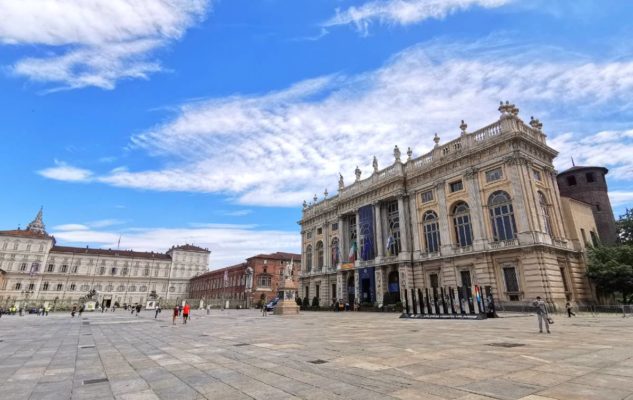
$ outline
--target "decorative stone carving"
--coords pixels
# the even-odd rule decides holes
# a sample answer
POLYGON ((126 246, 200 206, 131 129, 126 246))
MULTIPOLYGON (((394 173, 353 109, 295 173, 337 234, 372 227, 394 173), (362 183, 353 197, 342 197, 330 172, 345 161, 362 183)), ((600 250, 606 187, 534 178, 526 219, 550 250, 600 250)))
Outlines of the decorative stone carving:
POLYGON ((360 181, 361 173, 361 171, 357 165, 355 171, 356 181, 360 181))
POLYGON ((463 121, 465 120, 461 120, 461 123, 459 127, 461 131, 461 135, 465 135, 466 134, 467 124, 463 121))
POLYGON ((410 161, 412 159, 412 155, 413 153, 411 147, 408 147, 407 153, 408 159, 407 157, 407 161, 410 161))
POLYGON ((532 116, 531 115, 529 124, 531 127, 540 131, 542 130, 543 124, 537 119, 536 119, 532 116))
POLYGON ((317 195, 315 193, 313 199, 313 200, 315 204, 316 204, 316 203, 318 199, 317 195))
POLYGON ((436 149, 439 146, 440 138, 436 132, 433 139, 433 140, 435 144, 436 149))
POLYGON ((339 190, 344 188, 344 180, 342 174, 339 173, 339 180, 338 182, 339 190))
POLYGON ((472 179, 476 177, 478 172, 478 168, 474 167, 469 167, 464 173, 464 178, 468 179, 472 179))
POLYGON ((308 206, 307 202, 305 199, 303 202, 303 209, 305 210, 308 206))
POLYGON ((323 194, 324 194, 324 199, 328 199, 327 198, 329 194, 327 188, 326 188, 323 194))
POLYGON ((374 155, 372 164, 374 172, 375 173, 379 172, 378 171, 378 162, 376 156, 374 155))
POLYGON ((401 162, 401 153, 397 145, 396 144, 393 151, 394 159, 395 157, 395 162, 401 162))

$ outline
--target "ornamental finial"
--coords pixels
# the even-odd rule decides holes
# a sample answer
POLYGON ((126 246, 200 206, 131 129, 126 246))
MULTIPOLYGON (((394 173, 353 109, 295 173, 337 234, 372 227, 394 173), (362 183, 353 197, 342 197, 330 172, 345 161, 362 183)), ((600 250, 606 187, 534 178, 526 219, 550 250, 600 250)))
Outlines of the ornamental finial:
POLYGON ((467 124, 463 121, 465 120, 461 120, 461 123, 459 127, 461 131, 461 135, 465 135, 466 134, 467 124))
POLYGON ((314 194, 313 200, 315 204, 317 202, 318 198, 316 194, 314 194))
POLYGON ((413 152, 412 151, 411 147, 408 147, 407 151, 407 155, 408 157, 407 161, 411 160, 413 152))
POLYGON ((325 199, 327 198, 329 193, 328 192, 327 188, 325 188, 325 190, 323 194, 324 194, 324 199, 325 199))
POLYGON ((435 144, 435 147, 438 147, 439 146, 440 138, 436 132, 433 139, 433 140, 435 144))

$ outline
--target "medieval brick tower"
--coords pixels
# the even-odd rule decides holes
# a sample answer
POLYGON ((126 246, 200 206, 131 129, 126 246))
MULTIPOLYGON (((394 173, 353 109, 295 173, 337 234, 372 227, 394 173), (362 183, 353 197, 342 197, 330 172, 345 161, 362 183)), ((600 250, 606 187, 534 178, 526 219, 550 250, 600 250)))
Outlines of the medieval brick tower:
POLYGON ((617 239, 617 231, 613 212, 608 195, 608 190, 605 176, 608 172, 607 168, 592 166, 575 166, 558 174, 557 179, 560 195, 584 202, 592 206, 593 215, 597 226, 600 242, 607 245, 614 244, 617 239))

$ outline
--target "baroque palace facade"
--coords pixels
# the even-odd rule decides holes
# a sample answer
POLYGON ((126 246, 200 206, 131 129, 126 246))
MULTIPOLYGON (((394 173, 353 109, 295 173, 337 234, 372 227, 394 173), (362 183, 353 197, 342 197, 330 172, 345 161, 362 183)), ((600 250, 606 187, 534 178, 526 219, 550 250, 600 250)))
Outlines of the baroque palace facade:
POLYGON ((547 145, 541 122, 533 118, 527 125, 519 116, 517 107, 507 102, 500 105, 500 120, 470 133, 462 120, 460 137, 445 144, 435 134, 433 151, 413 159, 410 147, 403 162, 397 145, 394 150, 395 163, 381 170, 374 156, 372 176, 361 180, 361 172, 357 167, 355 183, 345 186, 341 175, 338 195, 318 201, 316 195, 312 204, 304 204, 302 218, 302 273, 300 279, 300 297, 319 297, 323 305, 335 300, 378 304, 399 301, 416 304, 410 293, 433 288, 489 286, 496 301, 508 305, 531 301, 537 294, 554 306, 563 306, 566 301, 589 302, 593 297, 585 272, 584 249, 589 237, 597 241, 597 231, 591 205, 571 198, 561 198, 552 162, 558 152, 547 145))
POLYGON ((0 306, 38 306, 43 304, 51 307, 66 308, 77 303, 91 291, 96 290, 95 302, 103 306, 145 304, 150 300, 158 300, 163 307, 188 297, 190 278, 207 271, 210 252, 206 249, 191 245, 174 246, 165 253, 58 246, 54 238, 45 231, 41 209, 35 219, 24 229, 0 231, 0 306))

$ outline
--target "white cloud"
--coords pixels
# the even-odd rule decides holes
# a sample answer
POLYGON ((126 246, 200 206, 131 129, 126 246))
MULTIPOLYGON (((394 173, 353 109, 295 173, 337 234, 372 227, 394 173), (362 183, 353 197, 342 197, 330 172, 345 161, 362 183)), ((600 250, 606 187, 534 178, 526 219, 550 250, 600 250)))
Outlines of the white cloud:
POLYGON ((92 177, 92 172, 86 169, 79 168, 69 165, 64 162, 55 160, 55 166, 38 171, 39 174, 47 178, 57 180, 72 182, 88 182, 92 177))
POLYGON ((587 162, 612 166, 612 176, 630 179, 626 154, 632 154, 629 145, 615 146, 618 135, 628 135, 633 122, 633 61, 595 62, 588 59, 534 50, 530 52, 513 45, 490 47, 432 42, 403 51, 377 70, 357 75, 336 74, 300 82, 284 90, 262 94, 233 96, 194 102, 182 105, 171 120, 132 137, 132 151, 144 151, 165 161, 161 168, 143 170, 115 169, 94 179, 114 186, 167 191, 222 193, 240 204, 296 207, 317 193, 320 198, 325 188, 335 194, 339 170, 351 184, 354 168, 359 164, 366 178, 370 172, 372 156, 377 155, 381 169, 393 162, 392 149, 397 143, 404 153, 410 145, 416 157, 432 148, 435 131, 444 143, 458 136, 460 119, 465 119, 471 132, 496 120, 498 101, 508 99, 518 104, 524 120, 535 114, 544 124, 552 146, 562 151, 561 163, 574 145, 582 145, 587 162), (617 125, 629 126, 614 133, 601 133, 594 139, 611 145, 611 152, 594 150, 592 139, 580 140, 588 132, 606 131, 602 126, 617 126, 612 116, 615 109, 619 114, 617 125), (555 132, 575 132, 568 137, 555 132))
POLYGON ((132 228, 122 231, 121 233, 89 229, 81 224, 67 224, 60 227, 69 228, 75 226, 79 229, 55 229, 52 233, 60 243, 81 246, 90 244, 103 248, 116 248, 120 236, 121 240, 120 248, 141 251, 157 251, 164 252, 172 246, 187 243, 191 243, 204 248, 208 248, 212 251, 210 259, 212 269, 242 262, 248 257, 261 253, 267 253, 279 251, 296 252, 300 250, 300 235, 296 232, 272 230, 255 230, 251 225, 237 225, 207 224, 208 226, 181 228, 132 228))
POLYGON ((38 55, 18 60, 10 69, 14 74, 27 77, 34 81, 56 83, 61 88, 79 88, 89 86, 112 89, 118 80, 125 78, 146 78, 151 73, 161 70, 160 63, 150 59, 152 52, 183 36, 185 31, 204 16, 209 6, 210 0, 45 0, 5 0, 0 3, 0 44, 19 46, 38 45, 42 47, 31 47, 38 55))
POLYGON ((614 208, 623 207, 633 209, 633 191, 621 191, 615 190, 617 191, 609 191, 609 195, 611 203, 614 208))
POLYGON ((372 0, 357 7, 353 6, 344 10, 336 9, 336 15, 322 25, 327 26, 346 25, 353 24, 364 35, 368 34, 369 25, 374 22, 385 24, 409 25, 429 19, 442 19, 451 14, 474 7, 495 8, 509 3, 513 0, 372 0))

